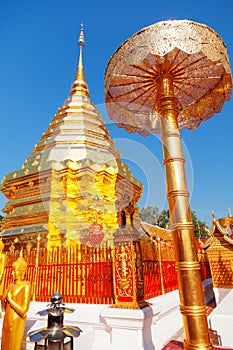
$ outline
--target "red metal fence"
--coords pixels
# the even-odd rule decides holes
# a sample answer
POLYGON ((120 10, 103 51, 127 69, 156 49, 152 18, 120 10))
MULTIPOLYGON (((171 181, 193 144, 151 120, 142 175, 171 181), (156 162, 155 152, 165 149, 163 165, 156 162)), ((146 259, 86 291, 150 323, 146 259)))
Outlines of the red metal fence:
POLYGON ((175 268, 175 261, 163 261, 162 264, 162 275, 161 275, 158 261, 143 261, 144 269, 144 289, 145 299, 153 298, 154 297, 163 294, 163 290, 166 293, 178 288, 177 275, 175 268))
MULTIPOLYGON (((52 294, 57 291, 63 295, 64 302, 102 304, 114 304, 113 275, 113 268, 112 249, 108 248, 95 249, 81 246, 82 247, 63 250, 57 248, 48 256, 46 249, 41 249, 39 253, 39 263, 36 267, 36 251, 24 252, 23 256, 27 260, 28 264, 25 278, 31 283, 32 287, 33 299, 37 301, 50 301, 52 294)), ((148 250, 144 245, 143 248, 142 258, 144 278, 144 292, 145 300, 171 291, 178 288, 176 268, 174 260, 162 260, 160 265, 155 247, 151 243, 148 250)), ((15 251, 8 258, 8 262, 4 274, 4 287, 6 288, 12 281, 11 273, 12 267, 12 263, 19 257, 19 252, 15 251)), ((211 277, 209 266, 208 262, 201 262, 202 280, 211 277)), ((162 257, 163 259, 168 257, 165 251, 162 257)))
MULTIPOLYGON (((37 301, 50 301, 52 294, 57 291, 63 295, 63 302, 81 303, 102 304, 114 304, 113 287, 112 262, 108 261, 109 262, 91 262, 71 264, 50 264, 52 265, 40 264, 36 269, 36 265, 28 265, 25 277, 31 284, 32 288, 32 296, 37 301)), ((6 266, 4 276, 4 286, 7 287, 12 281, 11 270, 12 272, 12 266, 6 266)))

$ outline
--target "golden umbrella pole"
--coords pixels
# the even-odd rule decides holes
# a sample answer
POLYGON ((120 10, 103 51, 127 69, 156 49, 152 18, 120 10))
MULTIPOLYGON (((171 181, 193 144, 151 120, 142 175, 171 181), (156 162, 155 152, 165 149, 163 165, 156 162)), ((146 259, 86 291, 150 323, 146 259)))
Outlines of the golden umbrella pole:
POLYGON ((178 272, 178 279, 180 294, 180 308, 183 318, 184 327, 186 336, 185 345, 186 349, 212 349, 209 339, 208 326, 206 316, 206 307, 204 302, 200 269, 200 265, 197 258, 195 247, 194 228, 192 222, 191 213, 189 205, 189 195, 187 189, 185 172, 184 167, 184 159, 182 153, 181 137, 178 126, 177 119, 178 112, 176 99, 174 95, 172 77, 168 74, 164 74, 159 78, 158 85, 157 111, 160 117, 162 140, 164 159, 163 163, 165 168, 166 177, 167 195, 170 217, 170 222, 175 251, 176 263, 176 268, 178 272), (201 347, 196 344, 202 344, 201 347))
POLYGON ((186 181, 179 128, 196 129, 202 121, 209 119, 216 113, 220 112, 225 101, 230 99, 232 84, 230 66, 226 48, 221 38, 210 28, 202 24, 186 20, 159 22, 143 29, 124 42, 117 50, 110 60, 106 69, 105 78, 105 98, 109 115, 119 127, 123 127, 131 133, 138 132, 144 136, 154 133, 161 133, 163 146, 164 164, 166 175, 167 196, 174 244, 180 296, 180 309, 182 314, 186 339, 184 344, 186 349, 213 349, 209 339, 205 307, 201 280, 200 267, 197 256, 186 181))

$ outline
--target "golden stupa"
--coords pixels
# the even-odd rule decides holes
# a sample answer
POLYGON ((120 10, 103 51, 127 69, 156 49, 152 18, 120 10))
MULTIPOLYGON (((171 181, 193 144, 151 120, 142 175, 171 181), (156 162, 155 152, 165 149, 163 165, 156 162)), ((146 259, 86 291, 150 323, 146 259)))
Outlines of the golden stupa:
POLYGON ((137 211, 136 204, 142 193, 142 184, 133 177, 127 165, 122 162, 120 154, 116 149, 102 118, 89 97, 89 92, 84 73, 82 58, 82 50, 85 43, 83 27, 82 25, 78 42, 80 50, 78 65, 75 78, 69 96, 55 114, 51 122, 32 152, 20 169, 5 175, 1 185, 1 190, 8 200, 3 210, 5 217, 2 223, 1 234, 7 249, 12 242, 16 239, 21 246, 36 240, 37 235, 40 234, 44 243, 49 248, 63 245, 74 246, 78 243, 87 243, 90 229, 95 233, 96 227, 103 233, 102 244, 111 245, 114 232, 123 225, 133 220, 137 211))

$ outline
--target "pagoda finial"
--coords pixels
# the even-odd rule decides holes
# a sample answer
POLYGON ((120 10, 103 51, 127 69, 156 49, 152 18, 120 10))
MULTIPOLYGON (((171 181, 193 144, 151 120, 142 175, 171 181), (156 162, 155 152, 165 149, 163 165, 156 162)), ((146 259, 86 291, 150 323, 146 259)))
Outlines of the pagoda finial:
POLYGON ((75 80, 72 86, 71 90, 70 95, 80 95, 89 96, 88 86, 87 85, 84 73, 84 70, 82 56, 82 50, 85 44, 84 35, 84 25, 82 21, 81 25, 80 36, 79 34, 78 44, 80 49, 78 65, 76 72, 75 80))
POLYGON ((80 34, 78 42, 80 48, 81 48, 85 45, 84 32, 84 24, 85 23, 81 22, 81 27, 80 34))

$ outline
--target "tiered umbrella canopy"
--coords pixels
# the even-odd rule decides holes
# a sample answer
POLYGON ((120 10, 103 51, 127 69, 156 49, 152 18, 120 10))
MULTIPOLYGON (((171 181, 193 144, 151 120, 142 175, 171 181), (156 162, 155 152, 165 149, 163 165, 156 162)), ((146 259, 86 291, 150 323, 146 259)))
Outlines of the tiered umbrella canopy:
POLYGON ((116 122, 119 127, 123 127, 129 132, 138 132, 143 135, 151 133, 160 133, 160 128, 156 106, 157 98, 159 94, 158 79, 163 73, 169 73, 173 80, 174 91, 179 112, 178 117, 179 128, 196 129, 203 120, 207 120, 215 114, 221 111, 224 101, 229 100, 232 86, 230 67, 226 48, 220 37, 211 29, 205 25, 186 20, 181 21, 172 21, 160 22, 145 28, 131 37, 119 47, 108 63, 105 78, 105 94, 109 116, 116 122))

